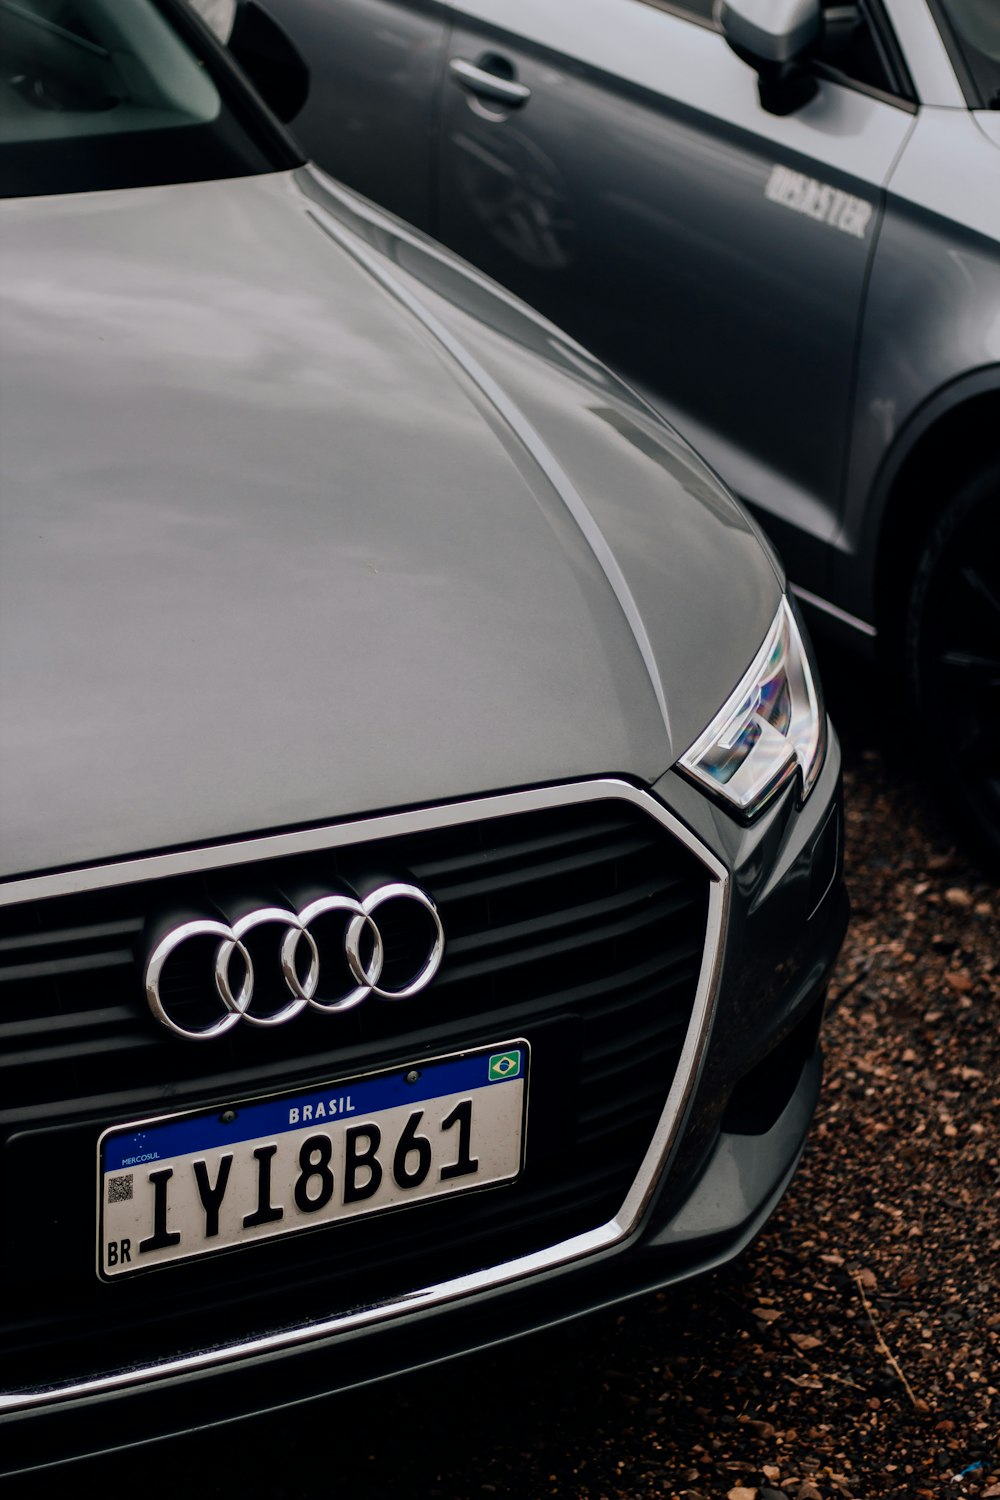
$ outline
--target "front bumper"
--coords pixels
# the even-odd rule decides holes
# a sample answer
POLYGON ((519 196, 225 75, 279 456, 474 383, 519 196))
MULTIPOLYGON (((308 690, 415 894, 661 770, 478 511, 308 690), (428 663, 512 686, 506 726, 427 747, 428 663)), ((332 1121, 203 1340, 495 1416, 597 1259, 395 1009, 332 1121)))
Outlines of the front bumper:
POLYGON ((557 1260, 538 1255, 488 1283, 474 1276, 452 1282, 444 1296, 421 1291, 395 1301, 392 1313, 374 1306, 326 1320, 321 1316, 289 1326, 272 1326, 264 1308, 260 1336, 213 1348, 211 1342, 142 1368, 120 1369, 99 1378, 6 1392, 0 1400, 0 1425, 10 1425, 4 1463, 12 1470, 37 1466, 41 1454, 60 1457, 97 1452, 109 1444, 94 1433, 104 1429, 133 1442, 203 1424, 208 1409, 216 1422, 356 1385, 528 1332, 650 1289, 686 1280, 735 1256, 765 1221, 792 1176, 818 1094, 821 1069, 818 1035, 823 996, 847 924, 840 855, 839 749, 833 736, 824 772, 805 809, 797 809, 790 793, 753 829, 743 830, 672 772, 654 790, 726 872, 727 903, 711 978, 710 1023, 702 1027, 685 1094, 659 1171, 616 1234, 594 1232, 557 1260), (114 1421, 94 1422, 94 1410, 114 1406, 114 1421))

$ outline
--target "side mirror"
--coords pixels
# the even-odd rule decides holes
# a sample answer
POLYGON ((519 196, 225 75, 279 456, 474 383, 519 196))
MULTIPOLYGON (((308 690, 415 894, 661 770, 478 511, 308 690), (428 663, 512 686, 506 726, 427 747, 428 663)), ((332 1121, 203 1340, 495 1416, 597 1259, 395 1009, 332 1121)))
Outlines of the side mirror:
POLYGON ((715 18, 726 40, 737 55, 757 71, 760 102, 765 111, 779 115, 787 115, 808 102, 817 93, 818 83, 801 61, 804 55, 821 34, 822 22, 820 0, 716 0, 715 18))
POLYGON ((308 97, 310 82, 309 70, 299 51, 283 29, 256 0, 239 0, 228 42, 228 49, 247 75, 261 97, 283 123, 288 123, 300 113, 308 97))

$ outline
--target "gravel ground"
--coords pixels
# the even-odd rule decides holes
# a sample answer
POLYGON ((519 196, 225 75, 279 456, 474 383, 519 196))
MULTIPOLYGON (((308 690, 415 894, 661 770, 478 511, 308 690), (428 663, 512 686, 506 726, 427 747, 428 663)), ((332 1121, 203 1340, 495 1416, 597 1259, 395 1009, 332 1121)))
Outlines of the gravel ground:
MULTIPOLYGON (((809 1151, 789 1194, 766 1231, 740 1262, 692 1288, 650 1298, 490 1354, 288 1415, 114 1459, 114 1484, 153 1497, 191 1488, 196 1495, 340 1496, 459 1500, 482 1496, 736 1500, 1000 1497, 1000 1251, 998 1247, 1000 913, 996 887, 955 849, 947 828, 907 772, 890 775, 867 718, 863 732, 850 716, 859 688, 852 669, 849 695, 835 663, 827 673, 846 751, 847 863, 855 916, 833 988, 839 1002, 827 1025, 827 1080, 809 1151)), ((73 1475, 82 1484, 108 1482, 106 1461, 92 1461, 73 1475)))

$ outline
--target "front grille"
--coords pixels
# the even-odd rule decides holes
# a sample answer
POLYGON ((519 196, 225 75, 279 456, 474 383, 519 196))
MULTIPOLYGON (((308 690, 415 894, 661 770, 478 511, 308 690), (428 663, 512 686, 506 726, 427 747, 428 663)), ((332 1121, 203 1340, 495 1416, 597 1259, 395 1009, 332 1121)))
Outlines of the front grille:
POLYGON ((213 1344, 362 1306, 545 1247, 605 1222, 618 1210, 638 1170, 672 1080, 691 1012, 705 944, 709 881, 705 867, 654 818, 626 801, 612 798, 534 810, 218 871, 55 898, 0 910, 0 1123, 4 1140, 3 1385, 58 1382, 199 1347, 207 1325, 213 1344), (240 1248, 217 1259, 181 1264, 106 1286, 95 1276, 96 1142, 103 1128, 188 1107, 214 1106, 523 1036, 533 1047, 526 1169, 515 1186, 410 1206, 405 1211, 240 1248), (165 1031, 148 1011, 142 987, 143 963, 156 922, 168 911, 212 911, 230 894, 355 883, 361 870, 410 879, 436 900, 447 937, 444 962, 432 986, 409 1001, 389 1004, 372 999, 342 1015, 303 1014, 274 1030, 240 1026, 215 1041, 192 1043, 165 1031))

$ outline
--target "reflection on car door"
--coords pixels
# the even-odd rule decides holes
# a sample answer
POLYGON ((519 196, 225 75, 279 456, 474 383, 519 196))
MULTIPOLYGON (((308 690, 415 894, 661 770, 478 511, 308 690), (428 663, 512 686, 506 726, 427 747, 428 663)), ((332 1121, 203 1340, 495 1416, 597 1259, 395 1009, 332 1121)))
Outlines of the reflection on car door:
POLYGON ((433 167, 435 99, 447 29, 447 12, 440 0, 269 0, 268 6, 309 63, 311 79, 308 101, 292 126, 305 151, 327 171, 423 229, 430 227, 430 186, 433 167))
POLYGON ((824 78, 815 100, 782 119, 761 109, 754 75, 709 23, 634 0, 458 0, 443 86, 439 218, 440 238, 551 316, 650 395, 743 497, 759 507, 798 581, 820 587, 820 547, 836 530, 850 404, 855 343, 867 270, 879 226, 882 187, 912 124, 913 114, 885 99, 824 78), (476 83, 481 73, 519 89, 515 97, 476 83))

